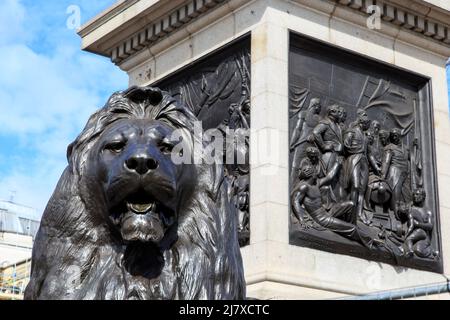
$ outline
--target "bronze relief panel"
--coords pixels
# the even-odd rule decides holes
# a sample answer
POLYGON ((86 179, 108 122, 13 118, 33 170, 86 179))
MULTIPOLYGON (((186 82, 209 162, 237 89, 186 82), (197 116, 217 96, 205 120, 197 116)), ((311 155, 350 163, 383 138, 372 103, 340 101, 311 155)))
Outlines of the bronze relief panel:
POLYGON ((249 141, 250 119, 250 37, 244 36, 159 81, 155 85, 168 92, 174 97, 187 105, 200 121, 203 130, 215 129, 219 130, 224 138, 223 150, 225 174, 229 179, 229 194, 238 210, 238 228, 239 242, 241 246, 249 245, 250 233, 250 225, 249 202, 250 196, 249 141))
POLYGON ((434 139, 429 79, 305 38, 292 34, 290 44, 289 66, 290 164, 290 243, 297 245, 384 262, 396 265, 439 272, 443 269, 440 251, 438 198, 435 167, 434 139))

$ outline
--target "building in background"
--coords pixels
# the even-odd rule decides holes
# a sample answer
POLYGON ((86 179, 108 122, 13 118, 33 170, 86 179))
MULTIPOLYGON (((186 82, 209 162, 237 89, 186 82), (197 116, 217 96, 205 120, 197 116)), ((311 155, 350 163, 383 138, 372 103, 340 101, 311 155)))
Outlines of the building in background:
POLYGON ((0 201, 0 300, 5 299, 21 299, 29 278, 31 262, 32 247, 39 225, 40 216, 36 209, 17 204, 11 201, 0 201))

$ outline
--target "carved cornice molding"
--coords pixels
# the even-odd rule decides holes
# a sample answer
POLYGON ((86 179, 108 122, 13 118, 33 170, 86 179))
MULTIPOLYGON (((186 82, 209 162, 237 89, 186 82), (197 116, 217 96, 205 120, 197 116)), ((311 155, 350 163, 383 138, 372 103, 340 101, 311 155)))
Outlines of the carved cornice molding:
MULTIPOLYGON (((92 52, 110 57, 114 64, 121 66, 133 56, 147 48, 154 48, 161 40, 169 38, 180 30, 188 30, 188 35, 200 29, 211 21, 207 20, 202 23, 193 23, 206 14, 223 7, 221 15, 231 12, 251 0, 126 0, 118 3, 86 24, 80 29, 79 34, 83 40, 83 49, 92 52)), ((450 12, 441 7, 429 3, 422 0, 291 0, 312 9, 317 10, 329 15, 334 15, 336 6, 354 14, 355 18, 368 17, 367 7, 371 5, 378 5, 381 10, 381 17, 384 22, 413 35, 405 41, 411 41, 419 46, 428 48, 427 42, 439 45, 432 47, 434 51, 446 56, 450 43, 450 12)), ((341 19, 349 19, 348 15, 341 15, 341 19)), ((268 6, 276 2, 266 0, 268 6)), ((187 34, 178 33, 183 37, 187 34)), ((379 32, 386 33, 383 29, 379 32)))
POLYGON ((160 18, 155 22, 147 26, 112 49, 110 55, 112 62, 119 65, 120 63, 135 53, 148 46, 153 44, 166 37, 181 27, 186 25, 195 18, 228 1, 229 0, 192 0, 186 4, 172 11, 166 15, 160 18))
POLYGON ((97 15, 93 18, 84 24, 79 28, 78 33, 80 37, 84 37, 91 32, 102 25, 132 6, 140 0, 120 0, 113 5, 97 15))
MULTIPOLYGON (((439 21, 437 18, 431 18, 430 14, 432 10, 431 5, 427 6, 423 6, 424 2, 410 1, 402 1, 396 0, 392 1, 386 0, 331 0, 336 2, 353 10, 361 12, 369 16, 367 12, 367 8, 372 5, 378 6, 381 10, 381 18, 387 22, 400 27, 433 39, 450 46, 450 25, 439 21), (421 12, 413 10, 413 8, 420 8, 426 9, 421 12), (403 2, 406 4, 410 5, 410 9, 399 4, 403 2)), ((447 21, 450 21, 450 15, 447 11, 446 14, 441 13, 447 21)))

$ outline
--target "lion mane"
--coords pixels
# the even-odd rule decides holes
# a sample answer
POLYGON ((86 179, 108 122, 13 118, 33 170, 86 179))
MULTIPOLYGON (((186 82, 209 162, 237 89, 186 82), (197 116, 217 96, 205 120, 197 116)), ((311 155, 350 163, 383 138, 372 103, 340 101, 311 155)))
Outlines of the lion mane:
POLYGON ((132 87, 127 90, 113 94, 104 107, 91 116, 83 131, 69 147, 67 153, 68 163, 44 212, 33 250, 32 259, 31 278, 25 292, 25 299, 231 299, 245 299, 245 283, 237 233, 237 213, 227 194, 228 184, 221 164, 193 164, 197 177, 190 199, 178 212, 176 223, 157 247, 128 247, 102 213, 106 210, 105 202, 99 196, 92 177, 85 172, 90 152, 104 129, 121 119, 143 119, 164 121, 182 132, 192 144, 201 139, 193 134, 194 122, 198 120, 189 109, 167 93, 152 87, 132 87), (127 263, 137 264, 136 268, 156 270, 150 274, 133 273, 126 267, 127 263))

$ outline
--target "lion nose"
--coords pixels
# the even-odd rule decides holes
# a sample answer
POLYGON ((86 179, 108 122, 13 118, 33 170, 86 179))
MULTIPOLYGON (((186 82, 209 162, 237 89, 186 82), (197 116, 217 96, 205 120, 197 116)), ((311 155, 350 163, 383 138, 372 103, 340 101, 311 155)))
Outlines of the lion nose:
POLYGON ((125 161, 125 167, 131 171, 134 171, 141 175, 148 173, 148 172, 157 168, 159 164, 156 160, 145 154, 137 154, 139 155, 134 155, 129 158, 125 161))

